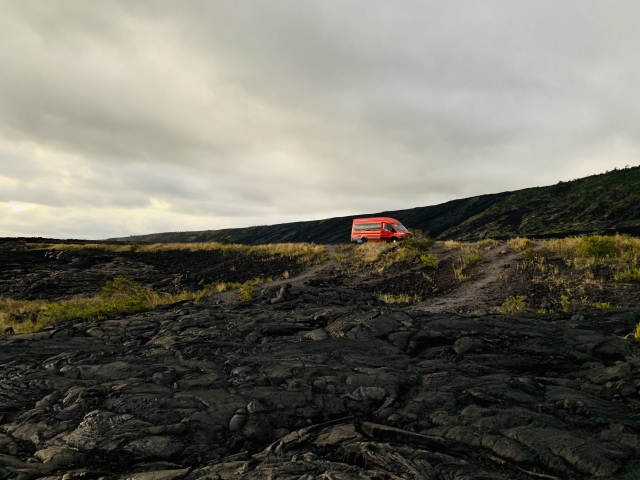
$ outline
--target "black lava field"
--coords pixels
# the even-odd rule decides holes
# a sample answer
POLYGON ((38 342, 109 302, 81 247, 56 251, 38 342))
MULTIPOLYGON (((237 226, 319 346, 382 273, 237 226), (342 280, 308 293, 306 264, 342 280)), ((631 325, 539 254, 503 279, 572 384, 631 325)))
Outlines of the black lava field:
MULTIPOLYGON (((616 308, 549 315, 510 315, 438 313, 379 302, 371 293, 340 282, 336 270, 319 268, 314 274, 295 280, 302 268, 290 260, 267 262, 235 257, 232 282, 289 271, 292 278, 257 288, 253 299, 242 303, 225 294, 210 295, 201 303, 182 302, 147 312, 99 322, 70 321, 33 333, 0 335, 0 478, 184 480, 207 479, 335 480, 362 479, 496 480, 501 479, 640 479, 640 349, 627 335, 640 322, 640 308, 616 308)), ((108 278, 127 273, 161 291, 196 286, 204 279, 211 282, 222 275, 221 259, 193 252, 159 255, 65 252, 58 260, 44 259, 44 251, 27 251, 18 243, 2 243, 0 296, 12 298, 55 300, 79 293, 95 294, 108 278)))

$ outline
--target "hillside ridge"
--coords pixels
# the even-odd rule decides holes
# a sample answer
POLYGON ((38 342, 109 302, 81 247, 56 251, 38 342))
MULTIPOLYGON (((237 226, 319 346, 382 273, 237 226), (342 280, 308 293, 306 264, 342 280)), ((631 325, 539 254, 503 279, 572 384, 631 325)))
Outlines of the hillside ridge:
POLYGON ((255 244, 290 242, 309 242, 332 244, 348 242, 352 219, 365 216, 390 216, 398 219, 409 228, 419 229, 433 238, 473 241, 483 238, 509 238, 517 236, 544 237, 560 237, 569 235, 618 233, 640 234, 640 167, 631 167, 553 185, 477 196, 454 200, 436 205, 316 220, 237 228, 184 232, 167 232, 108 239, 118 241, 171 243, 220 241, 223 237, 234 243, 255 244))

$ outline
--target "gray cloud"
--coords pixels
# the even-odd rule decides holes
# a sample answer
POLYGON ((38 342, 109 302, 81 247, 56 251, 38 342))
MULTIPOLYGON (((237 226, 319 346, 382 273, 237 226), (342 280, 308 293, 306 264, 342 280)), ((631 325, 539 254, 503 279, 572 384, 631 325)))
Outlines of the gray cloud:
POLYGON ((297 220, 430 204, 464 196, 549 184, 640 162, 640 99, 636 92, 640 71, 638 2, 561 1, 407 2, 349 1, 160 2, 27 2, 0 2, 0 64, 0 235, 32 235, 98 237, 158 231, 218 228, 297 220), (15 209, 12 205, 32 205, 37 208, 15 209))

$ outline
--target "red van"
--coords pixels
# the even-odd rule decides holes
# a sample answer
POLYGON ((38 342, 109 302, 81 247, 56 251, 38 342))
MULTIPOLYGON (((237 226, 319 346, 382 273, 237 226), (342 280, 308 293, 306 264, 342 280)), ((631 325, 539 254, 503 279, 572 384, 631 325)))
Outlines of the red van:
POLYGON ((397 220, 389 217, 374 217, 372 218, 358 218, 353 220, 351 236, 351 241, 356 242, 360 241, 365 242, 393 242, 403 240, 412 234, 397 220))

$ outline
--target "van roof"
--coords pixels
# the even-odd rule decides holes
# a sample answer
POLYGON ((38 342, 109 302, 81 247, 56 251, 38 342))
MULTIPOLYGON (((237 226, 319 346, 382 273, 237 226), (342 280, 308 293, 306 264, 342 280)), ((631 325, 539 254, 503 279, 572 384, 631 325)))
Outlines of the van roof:
POLYGON ((369 217, 367 218, 355 218, 353 221, 354 224, 359 223, 382 222, 400 224, 402 223, 393 218, 389 217, 369 217))

